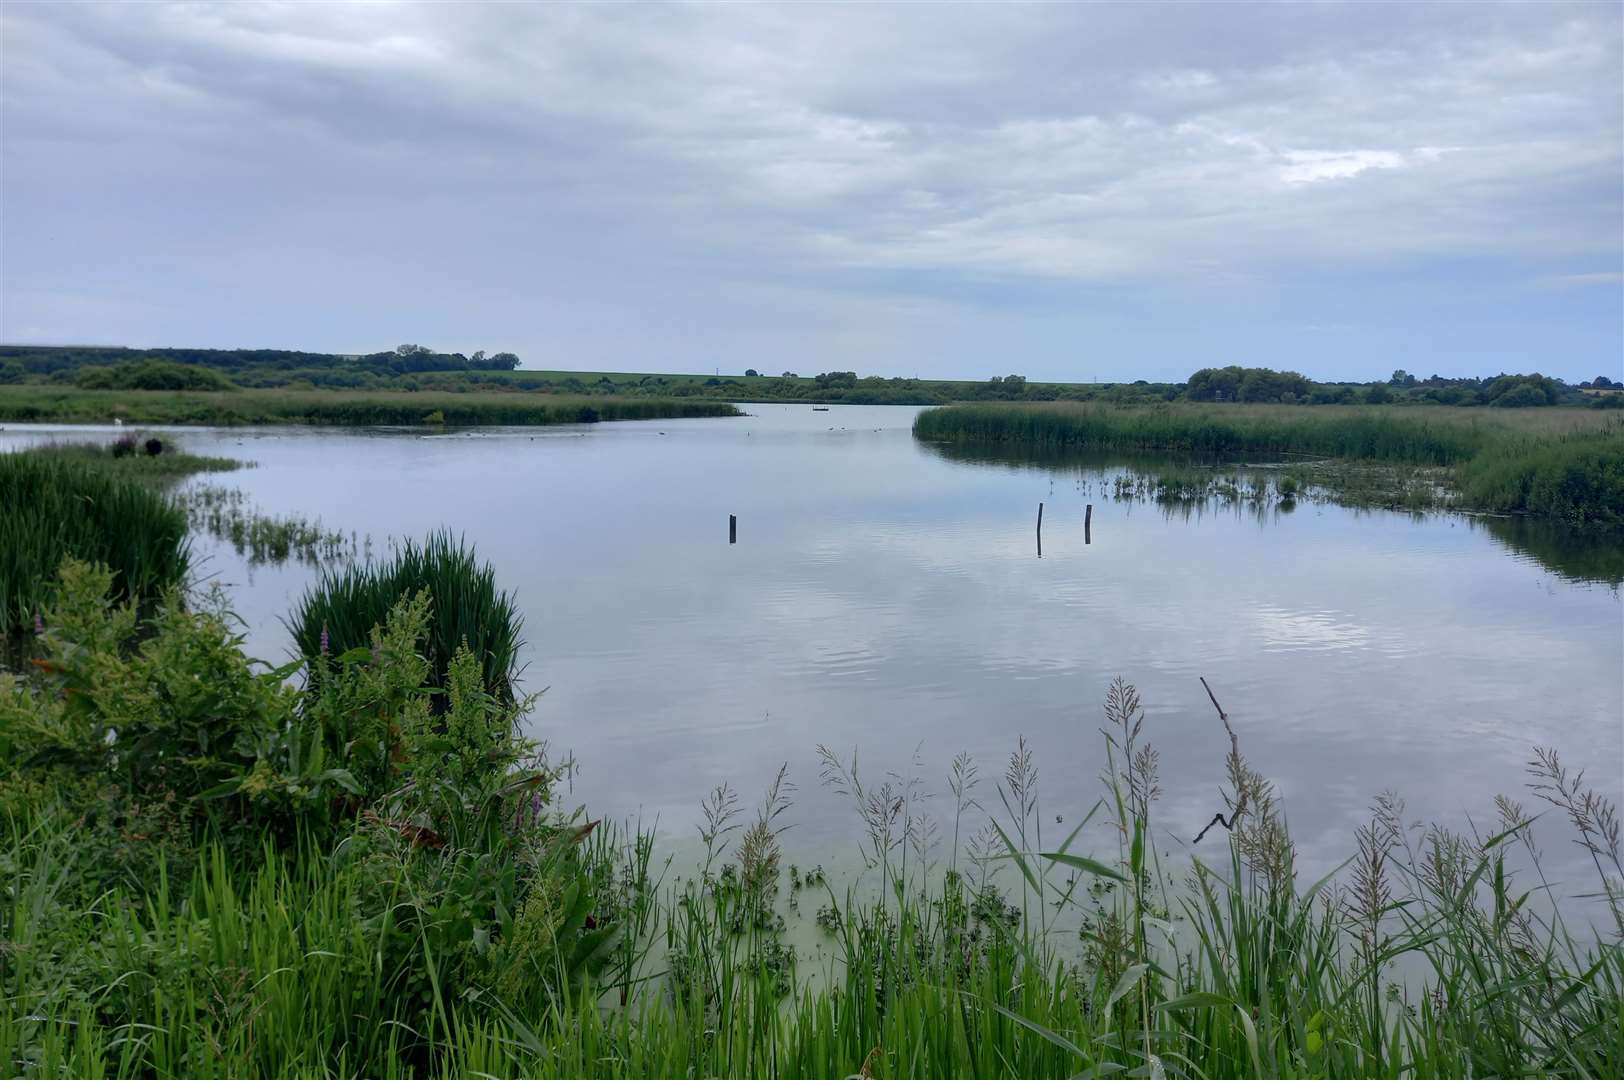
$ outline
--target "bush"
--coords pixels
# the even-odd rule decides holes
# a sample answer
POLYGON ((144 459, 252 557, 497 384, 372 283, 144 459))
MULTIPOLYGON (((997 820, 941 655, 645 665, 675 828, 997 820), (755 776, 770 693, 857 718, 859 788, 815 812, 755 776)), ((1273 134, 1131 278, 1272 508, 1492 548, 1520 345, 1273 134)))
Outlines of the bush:
POLYGON ((1537 407, 1549 404, 1546 394, 1534 385, 1523 383, 1508 390, 1496 397, 1490 404, 1496 407, 1512 408, 1537 407))
POLYGON ((154 359, 105 367, 88 367, 80 370, 74 378, 75 384, 84 389, 113 389, 167 391, 187 390, 202 391, 227 391, 237 389, 236 385, 217 371, 197 365, 176 363, 171 361, 154 359))
POLYGON ((617 929, 583 870, 582 832, 551 816, 553 772, 516 730, 523 703, 504 704, 484 693, 478 661, 464 648, 450 662, 443 715, 429 714, 421 641, 430 620, 426 595, 400 601, 362 650, 312 661, 322 676, 304 693, 244 655, 230 615, 213 601, 193 613, 169 602, 143 624, 133 606, 109 603, 110 570, 68 561, 50 609, 40 676, 29 683, 0 676, 0 804, 11 818, 0 838, 0 861, 11 896, 0 915, 0 1055, 27 1075, 82 1075, 104 1051, 80 1045, 75 1068, 40 1061, 55 1024, 68 1021, 102 1037, 137 1028, 144 1033, 109 1076, 292 1075, 297 1063, 345 1063, 338 1075, 424 1075, 423 1069, 448 1008, 501 981, 508 1003, 537 1016, 555 999, 562 980, 583 981, 602 969, 617 929))
POLYGON ((110 475, 104 468, 63 456, 40 453, 0 453, 0 458, 0 570, 0 634, 30 626, 44 602, 49 584, 66 557, 100 563, 110 567, 109 596, 116 599, 152 600, 183 580, 189 563, 186 514, 165 497, 128 478, 110 475))
POLYGON ((477 562, 473 550, 444 530, 431 535, 422 546, 407 540, 389 561, 330 570, 301 597, 289 624, 299 654, 310 660, 325 654, 337 655, 367 644, 370 632, 401 599, 424 591, 431 599, 432 608, 425 643, 429 685, 445 687, 451 659, 465 642, 479 661, 486 690, 503 701, 511 701, 518 669, 522 619, 509 592, 497 590, 493 568, 477 562))

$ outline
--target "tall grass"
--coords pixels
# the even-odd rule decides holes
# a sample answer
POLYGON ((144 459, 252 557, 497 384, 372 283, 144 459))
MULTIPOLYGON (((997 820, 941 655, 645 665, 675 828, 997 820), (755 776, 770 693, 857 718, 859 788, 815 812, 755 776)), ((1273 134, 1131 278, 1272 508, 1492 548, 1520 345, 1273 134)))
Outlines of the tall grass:
POLYGON ((231 458, 187 453, 171 444, 163 444, 162 452, 151 456, 138 448, 148 438, 140 433, 129 433, 112 445, 81 442, 48 442, 29 448, 28 453, 94 466, 114 476, 131 478, 155 485, 167 484, 199 473, 232 471, 243 467, 243 462, 231 458), (134 451, 120 452, 127 446, 138 447, 134 451))
POLYGON ((12 633, 32 625, 46 598, 48 586, 65 557, 102 563, 112 569, 114 598, 146 600, 183 581, 189 565, 186 515, 173 502, 134 480, 113 474, 101 464, 76 460, 71 454, 14 452, 0 454, 0 621, 0 633, 12 633))
MULTIPOLYGON (((595 848, 587 875, 630 884, 619 903, 599 893, 594 917, 617 920, 629 966, 531 998, 518 983, 452 992, 433 981, 447 940, 511 947, 515 924, 470 925, 458 938, 420 924, 410 874, 377 879, 341 853, 265 851, 256 867, 237 867, 216 848, 204 849, 189 880, 80 896, 71 812, 49 808, 0 837, 0 857, 13 881, 0 914, 0 1054, 24 1075, 195 1076, 806 1077, 1068 1078, 1077 1076, 1342 1077, 1613 1076, 1624 1052, 1624 958, 1615 929, 1573 931, 1540 908, 1541 876, 1520 882, 1512 854, 1534 850, 1532 816, 1508 801, 1491 836, 1413 830, 1392 798, 1380 799, 1341 877, 1299 884, 1290 840, 1267 786, 1236 756, 1241 789, 1229 788, 1235 830, 1213 864, 1197 858, 1180 886, 1152 851, 1157 778, 1142 733, 1116 746, 1102 798, 1121 853, 1083 856, 1069 840, 1052 849, 1020 846, 1018 803, 999 799, 998 830, 1007 836, 990 876, 1027 896, 1033 911, 1024 918, 1008 893, 967 873, 909 874, 897 863, 878 900, 824 890, 822 960, 785 959, 774 900, 784 871, 744 838, 708 872, 662 890, 646 871, 647 838, 595 848), (379 942, 401 934, 390 955, 418 969, 412 973, 378 962, 379 942), (1068 912, 1081 930, 1040 929, 1037 910, 1055 923, 1068 912)), ((1617 850, 1593 819, 1580 828, 1607 874, 1617 875, 1617 850)), ((1586 803, 1564 772, 1559 814, 1586 803)))
POLYGON ((302 596, 288 622, 297 649, 304 658, 341 654, 368 644, 373 627, 380 625, 398 601, 422 591, 431 597, 431 618, 424 646, 432 686, 443 687, 452 658, 465 642, 479 661, 487 690, 511 701, 518 671, 523 618, 511 594, 497 587, 493 567, 478 560, 473 548, 444 529, 431 534, 424 542, 404 541, 385 559, 328 569, 302 596))
POLYGON ((622 420, 731 416, 738 414, 733 404, 715 399, 552 395, 516 392, 423 393, 337 390, 242 390, 226 393, 175 391, 125 392, 24 385, 0 388, 0 421, 104 422, 116 416, 135 423, 231 425, 256 424, 300 424, 341 426, 498 425, 550 425, 622 420))
POLYGON ((1574 436, 1552 441, 1506 440, 1493 444, 1460 468, 1460 490, 1465 501, 1473 506, 1496 511, 1521 512, 1576 524, 1616 528, 1624 525, 1624 428, 1610 435, 1574 436))
POLYGON ((928 410, 918 416, 913 429, 919 439, 952 443, 1017 445, 1047 451, 1065 448, 1171 452, 1215 458, 1243 455, 1305 455, 1450 468, 1464 508, 1542 516, 1584 526, 1624 525, 1624 422, 1597 410, 1549 409, 1480 413, 1444 408, 1316 407, 1173 404, 1147 407, 1067 404, 976 404, 928 410))

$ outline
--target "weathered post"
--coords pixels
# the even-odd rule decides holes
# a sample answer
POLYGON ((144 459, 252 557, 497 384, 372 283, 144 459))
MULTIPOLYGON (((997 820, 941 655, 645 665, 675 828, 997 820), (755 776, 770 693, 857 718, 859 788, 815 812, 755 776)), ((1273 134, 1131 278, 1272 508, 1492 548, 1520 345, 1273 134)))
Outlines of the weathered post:
POLYGON ((729 544, 736 544, 737 524, 737 519, 736 515, 729 514, 729 544))
POLYGON ((1038 508, 1036 531, 1037 554, 1038 558, 1042 558, 1041 537, 1044 504, 1040 501, 1038 508))
POLYGON ((1091 544, 1091 526, 1092 504, 1087 504, 1085 508, 1085 545, 1091 544))

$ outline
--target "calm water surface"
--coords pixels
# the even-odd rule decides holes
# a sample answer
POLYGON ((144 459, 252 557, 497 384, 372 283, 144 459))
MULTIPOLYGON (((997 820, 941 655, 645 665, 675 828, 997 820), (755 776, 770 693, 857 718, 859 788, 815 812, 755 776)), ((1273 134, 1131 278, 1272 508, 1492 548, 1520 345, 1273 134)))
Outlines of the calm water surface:
MULTIPOLYGON (((251 458, 257 468, 196 481, 240 487, 266 513, 301 513, 381 541, 448 525, 474 542, 525 611, 529 688, 548 689, 531 721, 535 733, 580 760, 573 798, 610 817, 656 820, 669 841, 690 840, 704 793, 726 781, 748 802, 785 760, 799 788, 789 849, 799 862, 839 860, 854 850, 855 815, 817 783, 816 745, 857 752, 865 774, 918 771, 949 815, 945 776, 952 755, 967 749, 982 763, 984 803, 1019 736, 1037 751, 1045 820, 1074 821, 1099 796, 1101 701, 1113 675, 1136 682, 1148 706, 1147 734, 1162 751, 1162 845, 1177 851, 1217 810, 1226 739, 1197 678, 1204 674, 1232 717, 1248 757, 1277 783, 1310 872, 1341 861, 1374 793, 1395 789, 1417 819, 1491 824, 1494 793, 1525 796, 1523 768, 1532 744, 1552 744, 1616 800, 1624 793, 1624 622, 1617 585, 1584 577, 1595 558, 1544 537, 1509 545, 1507 524, 1300 504, 1293 512, 1224 510, 1168 515, 1153 504, 1115 503, 1102 489, 1122 465, 1036 467, 954 460, 910 437, 914 408, 751 406, 749 419, 670 421, 436 435, 322 430, 184 431, 189 449, 251 458), (1046 502, 1043 558, 1036 558, 1033 518, 1046 502), (1092 543, 1084 542, 1084 504, 1094 503, 1092 543), (739 515, 739 543, 727 544, 728 514, 739 515)), ((280 620, 310 578, 307 568, 250 568, 228 548, 201 539, 206 571, 230 587, 258 655, 280 660, 289 648, 280 620)), ((1568 860, 1567 835, 1552 826, 1544 847, 1568 860)), ((10 446, 40 436, 15 425, 0 436, 10 446)))

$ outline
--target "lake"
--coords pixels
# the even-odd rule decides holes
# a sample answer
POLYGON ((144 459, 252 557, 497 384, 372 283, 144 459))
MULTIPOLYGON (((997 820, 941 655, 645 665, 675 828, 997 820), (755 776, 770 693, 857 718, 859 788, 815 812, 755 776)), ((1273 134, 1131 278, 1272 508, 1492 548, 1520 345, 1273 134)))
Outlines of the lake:
MULTIPOLYGON (((749 807, 783 761, 797 787, 788 856, 801 863, 850 861, 859 831, 854 810, 818 783, 818 744, 858 756, 864 775, 917 774, 952 833, 946 769, 960 750, 979 760, 982 804, 998 805, 994 784, 1021 736, 1040 767, 1043 816, 1059 837, 1100 797, 1102 699, 1114 675, 1136 683, 1148 707, 1145 734, 1162 754, 1158 847, 1176 853, 1217 811, 1227 739, 1198 677, 1206 676, 1254 765, 1277 783, 1309 876, 1346 858, 1373 795, 1390 788, 1407 798, 1410 818, 1494 829, 1493 795, 1529 798, 1523 768, 1533 744, 1552 745, 1616 801, 1624 796, 1624 631, 1615 550, 1516 523, 1347 509, 1300 500, 1294 510, 1205 507, 1170 514, 1154 503, 1113 501, 1108 487, 1129 466, 1122 459, 1031 464, 944 453, 911 438, 912 407, 743 406, 751 417, 444 433, 310 429, 180 430, 187 449, 251 459, 256 468, 191 481, 241 488, 264 513, 299 513, 383 541, 447 525, 473 542, 526 613, 526 687, 547 690, 531 720, 534 733, 579 761, 571 798, 612 819, 654 822, 674 847, 693 842, 701 798, 725 781, 749 807), (1034 531, 1038 502, 1046 503, 1041 560, 1034 531), (728 544, 728 515, 738 515, 738 543, 728 544)), ((229 588, 257 656, 284 659, 289 639, 279 621, 313 575, 306 566, 250 567, 227 546, 199 538, 203 571, 229 588)), ((1546 851, 1559 866, 1579 854, 1556 824, 1542 827, 1546 851)), ((10 425, 0 445, 17 446, 64 430, 10 425)))

